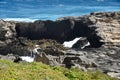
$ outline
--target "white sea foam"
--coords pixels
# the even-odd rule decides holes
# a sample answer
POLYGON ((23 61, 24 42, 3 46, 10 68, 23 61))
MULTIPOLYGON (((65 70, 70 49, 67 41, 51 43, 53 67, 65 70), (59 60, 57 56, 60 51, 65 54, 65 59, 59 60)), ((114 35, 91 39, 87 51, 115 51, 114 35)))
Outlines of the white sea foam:
POLYGON ((23 61, 32 62, 34 61, 34 57, 28 56, 20 56, 20 57, 23 61))
POLYGON ((66 41, 63 43, 64 47, 69 47, 70 48, 82 37, 78 37, 78 38, 73 39, 75 40, 70 41, 66 41))
POLYGON ((88 46, 90 46, 90 43, 89 42, 82 47, 80 48, 83 49, 88 46))
POLYGON ((38 19, 34 19, 24 18, 6 18, 2 20, 9 21, 18 21, 23 22, 21 21, 28 22, 33 22, 38 19))
POLYGON ((38 50, 39 48, 40 50, 39 45, 34 46, 37 47, 32 50, 34 51, 32 51, 30 56, 20 56, 20 58, 24 61, 29 62, 33 62, 35 58, 35 54, 39 54, 38 50))

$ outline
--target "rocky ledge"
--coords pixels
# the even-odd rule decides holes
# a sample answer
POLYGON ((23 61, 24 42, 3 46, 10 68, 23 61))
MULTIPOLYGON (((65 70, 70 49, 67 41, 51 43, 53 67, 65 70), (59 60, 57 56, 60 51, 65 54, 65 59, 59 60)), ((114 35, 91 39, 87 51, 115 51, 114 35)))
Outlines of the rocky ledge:
POLYGON ((55 21, 52 21, 48 20, 44 21, 38 20, 34 22, 26 22, 8 21, 0 20, 0 57, 2 58, 11 60, 15 62, 19 62, 23 58, 20 56, 31 56, 34 60, 35 61, 42 62, 46 64, 48 64, 52 66, 61 66, 69 68, 74 67, 81 69, 85 71, 90 70, 101 70, 105 73, 114 77, 116 77, 120 78, 120 12, 102 12, 98 13, 91 13, 90 15, 86 15, 81 17, 66 17, 60 18, 55 21), (62 44, 66 41, 70 41, 79 37, 81 38, 70 48, 64 47, 62 44), (88 42, 89 44, 90 45, 86 46, 85 46, 88 42))

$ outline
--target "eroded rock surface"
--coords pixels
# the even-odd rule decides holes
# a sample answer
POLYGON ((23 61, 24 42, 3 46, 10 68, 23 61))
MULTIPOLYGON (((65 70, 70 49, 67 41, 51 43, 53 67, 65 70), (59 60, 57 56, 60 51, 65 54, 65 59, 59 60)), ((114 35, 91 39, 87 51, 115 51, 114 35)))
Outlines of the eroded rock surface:
POLYGON ((90 70, 96 70, 100 69, 101 70, 109 75, 120 78, 120 26, 120 12, 104 12, 102 13, 91 13, 90 15, 86 15, 81 17, 68 17, 60 18, 55 21, 49 21, 51 20, 43 21, 39 20, 34 22, 16 22, 0 20, 0 57, 4 59, 5 58, 17 62, 19 58, 19 57, 16 58, 15 56, 28 56, 33 57, 34 54, 34 60, 40 62, 54 66, 61 66, 69 68, 74 67, 76 67, 85 71, 90 70), (72 40, 77 37, 81 37, 82 39, 77 42, 73 46, 74 49, 66 48, 62 45, 63 42, 72 40), (85 48, 83 48, 89 41, 90 45, 85 48), (12 54, 12 57, 7 55, 12 54))
POLYGON ((119 34, 120 30, 120 12, 105 12, 103 13, 91 13, 91 15, 87 15, 82 17, 67 17, 58 19, 58 21, 65 20, 63 19, 67 20, 66 19, 74 20, 75 25, 74 26, 73 33, 74 35, 83 37, 83 36, 88 38, 89 42, 91 43, 91 47, 99 47, 104 44, 105 47, 120 47, 120 32, 119 34))

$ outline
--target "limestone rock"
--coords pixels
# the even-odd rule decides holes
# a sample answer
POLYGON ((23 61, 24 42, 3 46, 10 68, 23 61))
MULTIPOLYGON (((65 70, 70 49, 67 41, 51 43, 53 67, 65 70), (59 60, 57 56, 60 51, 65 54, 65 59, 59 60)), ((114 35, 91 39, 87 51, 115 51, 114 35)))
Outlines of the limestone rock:
MULTIPOLYGON (((9 59, 8 54, 11 54, 21 56, 31 56, 31 53, 34 53, 35 57, 35 61, 41 62, 54 66, 63 66, 68 68, 75 67, 76 67, 85 71, 90 70, 99 70, 99 69, 106 73, 110 75, 113 75, 119 78, 120 68, 120 12, 101 12, 97 13, 91 13, 90 15, 86 15, 81 17, 66 17, 60 18, 56 21, 52 21, 48 20, 44 21, 39 20, 34 22, 16 22, 0 20, 0 55, 5 58, 9 59), (79 40, 73 47, 76 49, 71 49, 63 47, 62 43, 66 41, 70 41, 77 37, 86 37, 79 40), (91 45, 87 48, 82 49, 82 48, 88 41, 91 45)), ((17 59, 13 56, 9 58, 12 60, 17 59)))

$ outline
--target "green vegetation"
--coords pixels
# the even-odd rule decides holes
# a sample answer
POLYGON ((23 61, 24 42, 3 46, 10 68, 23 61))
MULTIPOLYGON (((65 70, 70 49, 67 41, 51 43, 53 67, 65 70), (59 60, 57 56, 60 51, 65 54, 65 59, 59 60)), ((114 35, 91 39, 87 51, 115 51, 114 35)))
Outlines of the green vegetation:
POLYGON ((64 68, 60 67, 51 67, 47 65, 40 63, 35 62, 31 63, 24 62, 22 63, 14 63, 10 61, 0 59, 0 80, 117 80, 119 79, 112 78, 104 74, 99 71, 95 72, 84 72, 80 70, 76 69, 73 68, 69 70, 69 69, 64 68))

